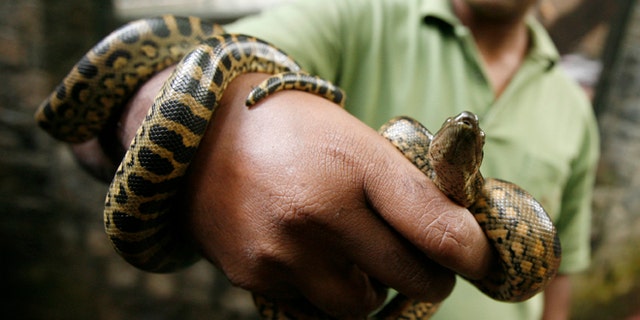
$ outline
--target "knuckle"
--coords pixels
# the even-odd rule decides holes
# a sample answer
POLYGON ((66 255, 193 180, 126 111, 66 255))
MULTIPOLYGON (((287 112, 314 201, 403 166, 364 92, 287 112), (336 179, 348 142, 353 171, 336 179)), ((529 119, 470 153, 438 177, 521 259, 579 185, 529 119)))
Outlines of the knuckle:
POLYGON ((325 181, 316 181, 312 183, 306 182, 297 182, 283 187, 277 195, 270 197, 268 209, 272 215, 270 228, 269 232, 283 236, 283 237, 299 235, 300 231, 306 232, 307 231, 320 232, 322 226, 326 226, 335 223, 335 218, 343 211, 345 206, 351 206, 348 199, 352 195, 346 189, 341 188, 338 181, 332 181, 330 184, 325 181))
POLYGON ((419 241, 421 246, 431 255, 437 258, 437 260, 447 266, 462 258, 461 255, 462 250, 465 246, 465 233, 462 227, 460 214, 464 214, 463 210, 455 210, 445 209, 441 204, 432 202, 427 207, 427 213, 422 216, 417 227, 421 230, 422 237, 419 241))
POLYGON ((287 252, 282 246, 272 241, 256 241, 256 243, 246 246, 240 258, 227 266, 222 268, 229 281, 235 286, 254 292, 271 292, 285 286, 286 281, 284 276, 290 268, 291 259, 287 258, 287 252))
POLYGON ((325 291, 316 302, 319 302, 323 310, 334 317, 342 319, 351 318, 363 318, 378 307, 385 301, 386 295, 386 288, 381 285, 375 280, 361 271, 356 266, 349 271, 343 272, 341 281, 337 281, 333 286, 324 287, 325 291))
POLYGON ((466 277, 475 279, 483 277, 483 273, 487 270, 493 253, 485 235, 469 211, 461 207, 455 208, 448 205, 448 209, 431 208, 430 211, 436 214, 426 214, 420 221, 418 225, 422 235, 418 244, 429 256, 440 264, 466 277))
POLYGON ((427 281, 420 286, 416 287, 415 298, 419 300, 433 302, 435 303, 440 302, 450 295, 453 290, 455 283, 455 274, 448 269, 438 266, 430 270, 430 275, 427 281))
POLYGON ((451 229, 452 225, 447 219, 441 216, 437 216, 422 228, 424 237, 423 243, 429 248, 434 251, 441 253, 444 255, 449 252, 455 252, 459 243, 451 229))
POLYGON ((422 301, 438 302, 445 298, 451 291, 455 282, 455 278, 453 272, 430 259, 422 254, 422 258, 414 263, 409 263, 401 264, 398 268, 398 273, 403 275, 402 286, 397 288, 397 290, 409 297, 422 301))

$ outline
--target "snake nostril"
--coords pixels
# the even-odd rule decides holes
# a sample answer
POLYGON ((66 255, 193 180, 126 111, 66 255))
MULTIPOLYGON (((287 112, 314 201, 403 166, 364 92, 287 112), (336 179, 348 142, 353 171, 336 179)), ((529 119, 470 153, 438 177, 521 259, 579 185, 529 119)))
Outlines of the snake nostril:
POLYGON ((478 120, 477 116, 473 113, 466 111, 464 111, 455 117, 455 121, 469 127, 473 127, 477 126, 478 120))

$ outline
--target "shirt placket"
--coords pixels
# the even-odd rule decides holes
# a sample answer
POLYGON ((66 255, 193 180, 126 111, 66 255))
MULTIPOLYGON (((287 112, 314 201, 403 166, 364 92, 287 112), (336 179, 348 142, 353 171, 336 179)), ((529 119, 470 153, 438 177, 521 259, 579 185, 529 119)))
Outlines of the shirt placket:
POLYGON ((496 98, 483 66, 480 54, 472 35, 469 29, 462 25, 456 25, 454 30, 466 59, 470 69, 469 72, 470 79, 469 83, 471 86, 470 91, 473 95, 470 99, 471 105, 467 107, 473 112, 476 113, 481 120, 492 108, 496 101, 496 98))

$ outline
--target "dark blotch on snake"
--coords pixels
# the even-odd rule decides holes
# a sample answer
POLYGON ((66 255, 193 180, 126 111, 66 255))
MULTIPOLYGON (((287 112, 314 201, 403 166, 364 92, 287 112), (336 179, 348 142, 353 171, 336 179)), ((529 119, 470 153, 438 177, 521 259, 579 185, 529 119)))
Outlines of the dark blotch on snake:
POLYGON ((89 60, 87 56, 85 56, 78 62, 77 66, 78 72, 83 76, 88 79, 90 79, 96 76, 98 72, 98 68, 89 60))
POLYGON ((180 34, 187 37, 191 35, 193 31, 189 22, 188 19, 177 19, 176 24, 177 22, 178 29, 180 34))
MULTIPOLYGON (((82 82, 78 82, 72 87, 71 91, 71 95, 72 99, 76 102, 80 102, 81 103, 85 101, 81 101, 81 93, 89 88, 89 84, 82 82)), ((60 105, 59 110, 62 109, 60 105)), ((60 113, 60 112, 61 111, 57 112, 60 113)))
POLYGON ((341 90, 335 90, 334 95, 335 93, 334 100, 332 100, 336 103, 339 103, 343 101, 344 99, 344 97, 341 90))
POLYGON ((101 56, 105 54, 110 50, 111 46, 110 41, 106 41, 109 39, 105 39, 96 45, 92 50, 96 55, 101 56))
POLYGON ((224 72, 220 70, 216 70, 216 72, 214 73, 212 78, 214 82, 217 86, 221 86, 224 80, 224 72))
POLYGON ((112 221, 115 226, 118 230, 129 233, 136 233, 146 229, 144 226, 150 224, 145 221, 125 213, 118 211, 114 211, 112 217, 112 221))
POLYGON ((109 56, 105 62, 105 65, 111 68, 113 68, 116 61, 120 58, 124 58, 128 60, 132 59, 131 58, 131 53, 125 50, 116 50, 110 55, 109 56))
POLYGON ((151 141, 159 146, 172 152, 174 157, 174 160, 181 163, 189 163, 193 158, 197 150, 197 147, 187 147, 182 142, 182 137, 176 132, 155 124, 149 131, 149 137, 151 141))
MULTIPOLYGON (((240 61, 243 57, 243 55, 238 45, 236 44, 230 44, 227 48, 228 53, 229 51, 229 55, 224 55, 226 56, 222 59, 224 64, 225 59, 229 59, 229 56, 234 57, 232 58, 236 61, 240 61)), ((225 67, 229 68, 225 65, 225 67)))
POLYGON ((126 31, 118 35, 119 39, 123 42, 127 44, 132 44, 136 42, 140 39, 140 35, 137 29, 133 28, 127 28, 126 31))
POLYGON ((150 148, 142 147, 138 152, 138 160, 141 166, 145 169, 157 175, 170 175, 173 171, 174 167, 171 161, 153 152, 150 148))
MULTIPOLYGON (((169 215, 160 215, 157 219, 149 220, 143 220, 119 211, 115 211, 113 214, 113 222, 116 228, 127 233, 134 233, 143 232, 150 229, 154 229, 158 228, 158 225, 167 225, 166 221, 169 215)), ((161 228, 154 232, 150 236, 134 241, 130 240, 124 241, 115 237, 111 237, 111 239, 119 250, 128 254, 136 254, 141 253, 156 245, 171 232, 168 228, 164 227, 165 228, 161 228)))
POLYGON ((272 77, 267 79, 267 87, 271 89, 268 91, 275 91, 279 86, 276 85, 280 83, 280 79, 279 79, 275 77, 272 77))
POLYGON ((148 22, 150 30, 157 36, 162 38, 166 38, 170 36, 171 32, 168 27, 164 20, 161 18, 157 18, 153 19, 149 19, 148 22))
POLYGON ((243 51, 244 56, 248 57, 252 55, 253 54, 252 51, 253 51, 251 46, 245 45, 244 45, 240 47, 244 50, 243 51))
POLYGON ((159 110, 163 116, 169 120, 179 124, 185 127, 195 134, 199 135, 203 135, 208 124, 208 120, 204 118, 200 117, 193 113, 191 109, 180 101, 170 100, 164 102, 159 106, 159 110))
POLYGON ((127 182, 131 191, 135 194, 144 197, 150 197, 157 194, 174 193, 176 189, 176 185, 179 181, 181 177, 169 179, 164 181, 155 183, 144 178, 139 175, 135 174, 130 174, 127 178, 127 182))
POLYGON ((198 80, 194 78, 187 74, 178 74, 172 81, 171 85, 171 89, 177 92, 184 93, 188 93, 192 91, 196 88, 200 86, 198 80))
POLYGON ((212 25, 201 20, 200 23, 200 27, 204 34, 209 34, 213 32, 213 25, 212 25))
MULTIPOLYGON (((66 87, 64 83, 62 83, 56 88, 55 93, 56 91, 56 97, 61 100, 64 100, 66 96, 66 87)), ((50 106, 50 103, 49 104, 50 106)))
POLYGON ((119 187, 119 193, 114 196, 115 200, 118 204, 126 204, 126 203, 128 200, 128 196, 126 191, 123 185, 121 184, 119 187))

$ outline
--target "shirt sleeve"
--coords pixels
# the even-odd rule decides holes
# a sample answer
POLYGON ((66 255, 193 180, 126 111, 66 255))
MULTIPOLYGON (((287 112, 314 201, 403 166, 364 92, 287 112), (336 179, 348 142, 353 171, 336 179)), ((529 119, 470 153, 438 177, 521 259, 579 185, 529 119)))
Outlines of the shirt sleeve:
POLYGON ((259 14, 241 19, 225 26, 226 31, 232 33, 241 33, 257 37, 273 44, 287 53, 301 65, 303 69, 331 81, 335 81, 340 69, 342 48, 342 32, 348 29, 343 25, 347 20, 343 18, 353 12, 349 1, 327 1, 305 0, 282 5, 259 14))
POLYGON ((578 272, 587 268, 590 262, 590 245, 592 197, 596 167, 599 156, 599 142, 598 131, 595 119, 591 115, 585 127, 580 153, 574 160, 572 164, 572 172, 566 185, 562 200, 561 214, 556 223, 560 236, 560 241, 562 245, 562 260, 559 273, 566 274, 578 272))

